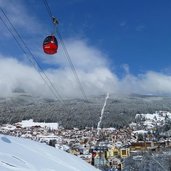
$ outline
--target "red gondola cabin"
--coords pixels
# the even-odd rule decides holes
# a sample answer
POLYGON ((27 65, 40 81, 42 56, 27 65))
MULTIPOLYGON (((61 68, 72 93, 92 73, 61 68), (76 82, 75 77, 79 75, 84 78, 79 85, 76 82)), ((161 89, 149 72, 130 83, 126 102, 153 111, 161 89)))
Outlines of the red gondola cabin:
POLYGON ((47 36, 44 41, 43 44, 43 49, 46 54, 48 54, 52 55, 56 53, 57 53, 58 45, 58 43, 56 37, 53 35, 49 36, 47 36))

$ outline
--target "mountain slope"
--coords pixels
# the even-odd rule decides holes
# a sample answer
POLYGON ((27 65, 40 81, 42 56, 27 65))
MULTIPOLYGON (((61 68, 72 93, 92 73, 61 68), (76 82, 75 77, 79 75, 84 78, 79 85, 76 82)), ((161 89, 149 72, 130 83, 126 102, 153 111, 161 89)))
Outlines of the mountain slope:
POLYGON ((5 136, 0 134, 0 170, 3 171, 96 171, 98 170, 81 159, 77 157, 60 150, 54 148, 40 143, 25 139, 8 136, 5 136))
MULTIPOLYGON (((97 127, 97 124, 99 121, 101 110, 103 106, 106 95, 102 96, 93 97, 89 97, 88 102, 80 99, 72 99, 64 100, 64 106, 60 102, 52 99, 45 99, 37 97, 30 96, 25 94, 20 94, 10 98, 10 97, 5 99, 1 98, 0 101, 0 123, 14 123, 22 120, 29 119, 34 119, 34 121, 43 122, 57 122, 66 128, 72 128, 74 127, 85 128, 86 126, 91 127, 97 127)), ((113 95, 109 95, 105 109, 103 118, 101 124, 102 127, 118 127, 129 124, 130 122, 134 120, 136 113, 153 113, 159 110, 165 111, 163 110, 171 111, 171 97, 161 96, 141 95, 119 96, 113 95)))

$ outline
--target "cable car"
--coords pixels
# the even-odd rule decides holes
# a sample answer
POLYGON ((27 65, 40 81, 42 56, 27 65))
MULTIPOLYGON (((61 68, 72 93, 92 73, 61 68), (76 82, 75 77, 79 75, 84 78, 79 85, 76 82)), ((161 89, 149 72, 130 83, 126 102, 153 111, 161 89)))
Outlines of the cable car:
POLYGON ((58 45, 58 43, 56 37, 53 35, 49 35, 51 36, 48 36, 44 39, 43 44, 43 49, 46 54, 48 54, 52 55, 56 53, 57 53, 58 45))

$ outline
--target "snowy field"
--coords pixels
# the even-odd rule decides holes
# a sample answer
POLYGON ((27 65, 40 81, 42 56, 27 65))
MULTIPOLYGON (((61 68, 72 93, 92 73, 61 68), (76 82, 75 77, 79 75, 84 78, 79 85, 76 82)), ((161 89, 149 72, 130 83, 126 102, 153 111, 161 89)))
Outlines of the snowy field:
POLYGON ((60 150, 54 148, 40 143, 25 139, 19 138, 3 135, 0 134, 0 171, 98 171, 97 169, 92 166, 81 159, 77 157, 60 150))
POLYGON ((38 122, 34 122, 33 119, 29 119, 31 120, 23 120, 22 122, 18 122, 17 124, 24 128, 29 127, 35 126, 46 127, 48 128, 57 130, 58 128, 58 123, 52 123, 38 122))

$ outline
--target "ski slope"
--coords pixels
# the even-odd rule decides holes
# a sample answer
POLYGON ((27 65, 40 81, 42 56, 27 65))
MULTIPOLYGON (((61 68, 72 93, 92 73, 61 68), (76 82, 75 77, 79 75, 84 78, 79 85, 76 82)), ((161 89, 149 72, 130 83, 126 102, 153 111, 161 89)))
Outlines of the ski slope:
POLYGON ((26 139, 3 135, 0 134, 0 171, 97 171, 99 170, 95 168, 81 159, 75 156, 58 149, 56 149, 45 144, 43 144, 26 139))

